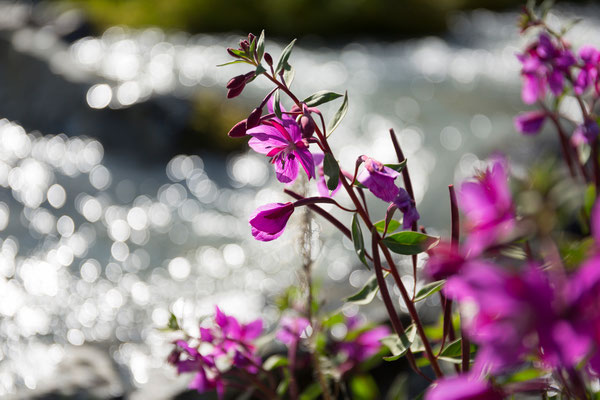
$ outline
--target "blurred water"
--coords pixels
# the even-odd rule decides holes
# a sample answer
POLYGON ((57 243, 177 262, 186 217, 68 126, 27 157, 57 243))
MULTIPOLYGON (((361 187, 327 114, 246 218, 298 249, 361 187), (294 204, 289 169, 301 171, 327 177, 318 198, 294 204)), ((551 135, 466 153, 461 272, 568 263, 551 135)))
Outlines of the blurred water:
MULTIPOLYGON (((127 392, 146 385, 154 374, 173 375, 162 363, 169 349, 168 338, 156 328, 166 325, 171 310, 181 318, 189 332, 195 332, 197 319, 212 312, 214 304, 247 320, 260 315, 272 323, 278 314, 268 298, 297 281, 299 226, 294 218, 283 237, 272 243, 256 243, 251 237, 246 217, 260 204, 286 200, 264 157, 251 153, 233 156, 224 161, 211 156, 181 155, 158 167, 138 166, 104 152, 103 144, 93 138, 28 132, 15 122, 0 120, 0 338, 0 396, 35 387, 51 376, 72 345, 103 343, 123 374, 127 392)), ((482 11, 455 16, 449 37, 417 39, 394 43, 361 42, 331 48, 313 38, 299 41, 291 60, 297 71, 293 88, 302 96, 323 89, 350 92, 349 115, 331 139, 342 165, 352 166, 357 156, 365 153, 389 162, 395 157, 388 138, 387 128, 395 128, 407 158, 424 224, 434 233, 447 232, 446 185, 469 176, 488 153, 500 150, 525 159, 532 152, 532 142, 519 137, 512 127, 512 116, 520 108, 518 66, 514 55, 524 43, 515 30, 516 15, 482 11)), ((57 75, 89 85, 84 101, 92 108, 124 109, 157 96, 192 97, 197 90, 222 90, 227 80, 245 68, 214 68, 227 60, 224 48, 236 45, 238 37, 161 32, 158 28, 136 31, 113 27, 99 37, 87 37, 70 44, 60 40, 58 21, 39 28, 27 24, 27 9, 6 5, 0 8, 0 31, 17 51, 30 54, 48 63, 57 75)), ((319 218, 314 223, 313 254, 318 275, 326 279, 332 300, 350 291, 338 282, 359 288, 370 275, 358 266, 348 241, 343 240, 319 218)), ((567 18, 574 12, 585 13, 587 19, 569 34, 576 43, 600 43, 598 8, 564 9, 560 17, 567 18)), ((258 78, 241 98, 254 103, 270 86, 258 78)), ((284 45, 267 41, 267 50, 277 56, 284 45)), ((332 115, 335 105, 323 108, 325 115, 332 115)), ((382 206, 374 203, 372 212, 382 212, 382 206)))

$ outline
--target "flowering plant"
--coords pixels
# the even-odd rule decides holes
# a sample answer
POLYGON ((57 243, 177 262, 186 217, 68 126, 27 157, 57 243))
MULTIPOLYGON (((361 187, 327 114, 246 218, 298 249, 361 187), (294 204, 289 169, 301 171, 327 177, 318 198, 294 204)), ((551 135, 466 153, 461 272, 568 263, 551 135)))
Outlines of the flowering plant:
MULTIPOLYGON (((281 346, 267 347, 274 354, 269 357, 256 345, 263 328, 261 320, 243 324, 217 309, 214 323, 200 327, 199 337, 177 340, 169 359, 179 373, 194 372, 191 387, 201 392, 215 389, 221 398, 227 390, 251 390, 257 398, 348 398, 347 381, 353 398, 377 398, 377 385, 364 372, 371 360, 385 360, 392 369, 400 358, 405 360, 424 389, 424 399, 503 399, 524 394, 556 399, 590 399, 599 397, 600 359, 600 202, 595 201, 600 179, 596 106, 600 93, 600 51, 588 46, 575 53, 561 32, 551 29, 535 9, 526 7, 521 18, 521 32, 534 32, 534 41, 517 57, 522 64, 523 101, 537 107, 516 117, 514 126, 525 135, 539 134, 548 119, 556 128, 569 177, 558 177, 575 191, 587 184, 576 207, 567 209, 554 203, 534 207, 520 202, 508 182, 547 197, 552 183, 541 189, 533 170, 531 180, 511 178, 511 163, 506 157, 491 158, 488 167, 456 189, 449 185, 450 238, 431 237, 421 225, 407 163, 394 131, 390 128, 390 139, 398 159, 387 165, 368 155, 357 155, 356 162, 348 171, 339 165, 328 140, 348 110, 348 96, 322 90, 302 100, 290 89, 294 70, 289 63, 294 41, 284 49, 277 64, 264 48, 264 32, 258 37, 251 34, 235 49, 227 49, 235 64, 248 64, 252 70, 229 80, 227 97, 237 97, 250 82, 259 77, 268 79, 274 87, 248 117, 230 129, 229 137, 248 137, 251 149, 269 158, 278 180, 289 185, 305 175, 308 181, 315 180, 320 196, 310 197, 285 187, 284 191, 293 201, 262 205, 249 218, 252 236, 261 242, 280 238, 293 212, 304 207, 327 220, 352 241, 359 261, 374 274, 362 290, 345 301, 367 305, 379 293, 392 327, 360 324, 359 318, 321 311, 311 280, 310 260, 305 263, 307 295, 287 297, 282 308, 284 315, 273 336, 281 346), (435 295, 441 305, 439 325, 426 325, 415 304, 435 295), (548 215, 558 216, 576 208, 581 223, 567 232, 558 222, 548 222, 548 215), (582 113, 579 121, 568 120, 560 111, 565 97, 575 99, 582 113), (399 268, 399 257, 410 258, 414 290, 408 290, 399 268), (387 212, 376 221, 366 202, 369 193, 387 205, 387 212), (342 98, 342 103, 327 126, 320 105, 342 98), (329 203, 349 214, 347 223, 320 207, 320 203, 329 203), (408 316, 402 319, 387 284, 398 290, 408 316), (281 105, 282 96, 294 103, 289 112, 281 105), (418 256, 427 260, 421 274, 418 269, 418 256), (570 131, 562 126, 565 121, 573 124, 570 131), (420 277, 425 283, 416 290, 420 277)), ((176 319, 172 328, 179 330, 176 319)))

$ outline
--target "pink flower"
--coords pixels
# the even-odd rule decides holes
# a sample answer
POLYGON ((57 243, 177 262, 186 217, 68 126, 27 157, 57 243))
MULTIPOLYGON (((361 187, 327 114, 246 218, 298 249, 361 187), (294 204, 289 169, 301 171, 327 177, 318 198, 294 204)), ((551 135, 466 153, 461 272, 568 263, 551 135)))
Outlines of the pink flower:
POLYGON ((463 183, 459 192, 459 206, 465 214, 466 224, 468 235, 465 246, 467 251, 472 256, 478 255, 488 246, 506 238, 513 230, 515 223, 514 209, 508 184, 508 179, 504 163, 497 160, 491 167, 478 176, 476 181, 463 183))
MULTIPOLYGON (((289 183, 296 180, 299 170, 299 164, 302 166, 309 178, 315 178, 315 163, 312 155, 308 148, 308 141, 302 137, 301 129, 294 119, 285 114, 281 118, 274 118, 264 122, 260 125, 247 130, 247 134, 252 136, 248 144, 254 150, 271 158, 271 162, 275 165, 276 175, 278 180, 283 183, 289 183)), ((272 111, 272 100, 268 105, 270 113, 272 111)))
POLYGON ((462 268, 466 261, 462 255, 448 242, 441 242, 435 247, 428 251, 429 258, 425 266, 424 271, 430 280, 436 281, 439 280, 446 279, 458 273, 462 268))
POLYGON ((394 182, 396 178, 400 175, 398 172, 367 156, 361 156, 363 163, 364 161, 365 168, 358 176, 358 181, 369 189, 375 196, 388 203, 393 201, 399 193, 399 189, 394 182))
POLYGON ((516 130, 524 134, 529 135, 535 134, 539 133, 542 128, 544 123, 547 116, 546 112, 542 111, 532 111, 519 114, 515 119, 514 122, 516 130))
POLYGON ((264 241, 270 241, 279 237, 283 232, 290 217, 294 210, 294 205, 290 202, 285 203, 273 203, 264 205, 256 209, 254 213, 250 217, 249 222, 252 228, 252 234, 257 240, 264 241))
POLYGON ((590 143, 594 141, 600 132, 600 129, 597 122, 592 119, 588 119, 582 124, 578 125, 572 135, 571 140, 574 145, 578 145, 584 143, 590 143))
POLYGON ((300 317, 296 317, 284 316, 280 322, 280 327, 276 334, 276 338, 285 344, 289 346, 293 343, 298 341, 305 330, 309 327, 310 323, 306 318, 300 317))
POLYGON ((491 386, 489 382, 481 380, 471 375, 460 375, 456 376, 442 378, 436 381, 428 390, 425 395, 425 400, 501 400, 505 397, 500 390, 491 386))
POLYGON ((420 216, 416 208, 415 202, 411 198, 406 190, 402 188, 398 188, 398 195, 394 198, 393 202, 396 207, 403 213, 403 230, 410 229, 414 222, 416 222, 419 220, 420 216))
POLYGON ((600 92, 599 72, 600 66, 600 51, 589 45, 581 48, 579 52, 579 56, 583 64, 577 77, 574 83, 574 89, 576 94, 581 95, 593 84, 597 96, 600 92))

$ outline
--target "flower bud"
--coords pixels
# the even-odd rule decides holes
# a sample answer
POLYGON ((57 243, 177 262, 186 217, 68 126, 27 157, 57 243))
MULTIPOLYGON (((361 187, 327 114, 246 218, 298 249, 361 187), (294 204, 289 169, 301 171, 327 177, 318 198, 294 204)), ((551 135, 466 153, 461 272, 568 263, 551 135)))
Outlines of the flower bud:
POLYGON ((314 122, 312 118, 310 116, 306 115, 302 115, 300 119, 300 125, 303 139, 304 138, 309 138, 314 134, 315 128, 314 122))
POLYGON ((273 60, 271 55, 267 52, 265 52, 263 57, 264 57, 265 62, 271 67, 273 66, 273 60))
POLYGON ((246 134, 247 127, 246 129, 247 120, 242 120, 232 127, 230 131, 228 132, 228 136, 234 138, 244 137, 246 134))
POLYGON ((250 129, 255 127, 259 125, 261 116, 262 116, 262 108, 255 108, 248 117, 246 125, 246 129, 250 129))
POLYGON ((246 76, 244 75, 239 75, 234 77, 227 83, 226 88, 229 89, 234 89, 239 87, 245 85, 246 80, 246 76))
POLYGON ((527 135, 538 134, 542 127, 544 123, 547 116, 546 112, 542 111, 533 111, 531 112, 526 112, 519 115, 514 119, 515 128, 520 132, 527 135))
POLYGON ((249 50, 250 45, 248 41, 246 40, 242 40, 240 43, 240 47, 243 51, 248 52, 249 50))
POLYGON ((235 58, 242 58, 239 55, 235 54, 233 50, 235 49, 231 48, 227 48, 227 51, 229 55, 235 58))
POLYGON ((248 35, 248 42, 250 43, 257 37, 254 34, 250 33, 248 35))
POLYGON ((245 83, 239 86, 228 90, 227 94, 227 98, 232 98, 236 97, 241 94, 245 86, 245 83))

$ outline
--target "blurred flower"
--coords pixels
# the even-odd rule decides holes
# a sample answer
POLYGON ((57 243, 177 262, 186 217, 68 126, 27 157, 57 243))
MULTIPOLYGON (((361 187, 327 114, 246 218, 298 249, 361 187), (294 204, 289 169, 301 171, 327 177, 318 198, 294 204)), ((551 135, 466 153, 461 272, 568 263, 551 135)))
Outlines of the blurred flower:
POLYGON ((279 237, 283 232, 290 217, 294 210, 294 205, 290 202, 285 203, 273 203, 262 206, 256 209, 254 213, 250 217, 249 222, 252 227, 252 234, 257 240, 264 241, 270 241, 279 237))
POLYGON ((425 395, 425 400, 501 400, 505 397, 501 391, 491 386, 489 382, 481 380, 471 374, 460 375, 438 379, 428 390, 425 395))
POLYGON ((590 143, 595 140, 600 132, 600 129, 597 122, 592 119, 586 119, 582 124, 578 125, 574 132, 571 139, 573 144, 578 145, 584 143, 590 143))
POLYGON ((215 389, 220 399, 224 398, 224 383, 221 378, 219 372, 216 368, 213 355, 202 356, 197 349, 189 345, 189 343, 183 340, 179 340, 175 342, 176 347, 171 353, 168 358, 169 362, 177 368, 178 374, 195 372, 196 374, 188 386, 190 389, 194 389, 201 393, 215 389))
POLYGON ((598 79, 599 78, 600 58, 600 51, 589 45, 586 45, 581 48, 578 55, 582 62, 579 74, 578 74, 573 86, 576 94, 580 95, 584 93, 590 85, 593 85, 597 95, 600 94, 600 87, 598 79))
POLYGON ((364 162, 365 167, 358 177, 358 181, 369 189, 375 196, 388 203, 393 201, 399 193, 399 189, 393 181, 399 176, 398 172, 367 156, 362 155, 360 159, 364 162))
POLYGON ((280 322, 280 327, 276 334, 276 338, 288 346, 298 341, 305 330, 309 327, 310 323, 307 319, 302 317, 283 316, 280 322))
POLYGON ((390 329, 386 326, 378 326, 371 329, 362 330, 358 328, 359 333, 356 335, 351 334, 353 329, 352 324, 347 323, 349 333, 344 341, 337 343, 334 347, 336 352, 347 357, 340 367, 342 373, 350 370, 360 363, 368 359, 378 353, 382 346, 380 340, 391 334, 390 329))
POLYGON ((546 112, 542 111, 533 111, 529 112, 525 112, 520 114, 515 118, 514 122, 516 130, 524 134, 530 135, 539 133, 542 128, 544 123, 547 116, 546 112))
POLYGON ((424 271, 429 279, 435 281, 445 279, 458 273, 465 263, 464 257, 460 254, 459 250, 454 248, 449 242, 440 242, 439 244, 427 252, 429 257, 425 265, 424 271))
POLYGON ((416 222, 419 220, 420 216, 416 208, 415 202, 411 198, 407 191, 402 188, 398 188, 398 195, 394 198, 393 202, 396 207, 403 213, 403 230, 410 229, 414 222, 416 222))
POLYGON ((476 181, 463 183, 459 192, 459 206, 465 214, 466 224, 468 235, 465 245, 468 256, 474 256, 480 254, 485 248, 499 240, 506 238, 511 232, 515 224, 515 218, 505 165, 503 161, 499 160, 494 162, 492 166, 478 176, 476 181))

